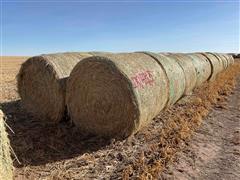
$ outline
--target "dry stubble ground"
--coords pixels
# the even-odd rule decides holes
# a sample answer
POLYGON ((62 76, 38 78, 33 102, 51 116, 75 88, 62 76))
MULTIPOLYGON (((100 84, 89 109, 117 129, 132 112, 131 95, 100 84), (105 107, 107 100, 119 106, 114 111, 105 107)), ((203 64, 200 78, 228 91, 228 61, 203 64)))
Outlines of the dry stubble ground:
POLYGON ((159 114, 147 128, 126 140, 122 141, 107 140, 96 137, 86 137, 73 126, 66 121, 56 126, 47 126, 43 124, 35 117, 27 113, 22 107, 16 91, 16 82, 15 77, 21 64, 25 58, 19 57, 5 57, 2 62, 1 93, 0 105, 7 116, 8 123, 16 134, 10 133, 11 144, 17 155, 21 164, 15 160, 15 179, 88 179, 92 178, 99 179, 103 178, 110 179, 130 179, 140 178, 143 179, 151 178, 188 179, 239 179, 239 161, 240 157, 239 146, 239 126, 240 118, 239 107, 240 79, 235 83, 240 71, 240 63, 236 63, 233 67, 224 73, 215 81, 210 83, 206 83, 200 88, 195 90, 193 96, 185 98, 170 109, 159 114), (233 92, 233 90, 236 84, 236 88, 233 92), (204 120, 202 124, 202 117, 204 120))

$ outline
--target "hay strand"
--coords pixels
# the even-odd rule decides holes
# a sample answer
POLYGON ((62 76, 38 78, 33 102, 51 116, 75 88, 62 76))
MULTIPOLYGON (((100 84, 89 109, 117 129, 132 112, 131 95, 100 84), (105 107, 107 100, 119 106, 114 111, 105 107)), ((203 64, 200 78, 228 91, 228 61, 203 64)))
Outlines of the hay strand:
POLYGON ((13 178, 13 168, 11 156, 11 150, 10 143, 8 138, 8 134, 7 134, 5 126, 4 115, 2 111, 0 109, 0 162, 0 179, 3 180, 12 180, 13 178))

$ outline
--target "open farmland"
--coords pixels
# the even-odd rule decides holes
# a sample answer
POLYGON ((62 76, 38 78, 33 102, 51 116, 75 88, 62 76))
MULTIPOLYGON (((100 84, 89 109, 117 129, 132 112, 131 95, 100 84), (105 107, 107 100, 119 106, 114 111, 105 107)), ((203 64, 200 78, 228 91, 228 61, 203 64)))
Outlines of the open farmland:
POLYGON ((9 131, 11 144, 17 156, 20 163, 15 159, 14 164, 15 168, 15 179, 67 179, 110 178, 115 179, 122 177, 126 179, 140 177, 141 179, 159 176, 159 172, 165 172, 161 174, 161 178, 179 178, 216 179, 222 177, 236 179, 240 177, 239 170, 239 143, 240 95, 240 81, 239 77, 240 65, 238 62, 220 75, 215 81, 205 84, 195 90, 193 96, 183 99, 171 108, 159 114, 147 128, 124 141, 110 141, 96 137, 87 137, 81 134, 69 122, 63 122, 59 125, 45 125, 29 114, 23 109, 17 93, 15 77, 22 63, 27 57, 3 57, 2 63, 1 92, 1 107, 7 116, 7 122, 16 134, 14 134, 9 131), (168 163, 172 161, 178 161, 172 164, 168 163), (203 125, 200 126, 203 117, 203 125))
POLYGON ((16 75, 18 72, 22 63, 27 59, 27 57, 9 56, 3 56, 5 57, 1 57, 1 62, 0 75, 1 73, 0 79, 1 85, 0 94, 1 94, 0 98, 0 102, 4 102, 13 100, 17 98, 18 96, 18 94, 16 92, 16 75))

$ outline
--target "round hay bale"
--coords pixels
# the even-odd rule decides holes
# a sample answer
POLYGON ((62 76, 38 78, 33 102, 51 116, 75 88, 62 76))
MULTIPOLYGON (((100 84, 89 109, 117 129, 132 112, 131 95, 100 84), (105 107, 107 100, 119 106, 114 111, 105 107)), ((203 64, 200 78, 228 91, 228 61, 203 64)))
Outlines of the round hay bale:
POLYGON ((197 87, 198 87, 204 82, 208 80, 211 75, 211 65, 209 61, 203 56, 199 54, 193 53, 189 54, 186 54, 191 58, 196 70, 197 74, 196 88, 197 87))
POLYGON ((232 55, 231 55, 224 53, 223 56, 227 59, 228 65, 229 66, 233 64, 234 63, 234 59, 233 59, 232 55))
POLYGON ((217 53, 211 53, 213 54, 217 57, 219 57, 217 58, 221 61, 223 69, 223 70, 227 68, 227 61, 225 57, 221 54, 217 53))
POLYGON ((92 52, 88 52, 88 54, 90 54, 94 56, 101 56, 107 54, 113 54, 109 52, 93 51, 92 52))
POLYGON ((76 64, 81 60, 92 55, 84 53, 60 53, 56 54, 46 54, 30 58, 25 62, 21 66, 19 73, 17 77, 17 81, 18 91, 24 106, 27 110, 40 118, 44 121, 48 123, 56 123, 60 121, 64 116, 65 110, 65 102, 66 80, 69 76, 71 71, 76 64))
POLYGON ((210 54, 214 56, 218 59, 221 69, 221 71, 224 70, 225 66, 224 68, 224 64, 222 58, 216 53, 208 52, 206 53, 210 54))
POLYGON ((151 121, 166 105, 168 98, 168 80, 164 71, 157 60, 148 55, 141 53, 121 53, 119 54, 111 54, 103 56, 95 56, 84 59, 76 65, 71 73, 67 83, 67 89, 66 100, 69 113, 72 120, 83 132, 108 137, 113 137, 124 138, 139 130, 151 121))
POLYGON ((7 132, 6 131, 5 125, 4 116, 3 112, 0 109, 0 179, 3 180, 12 180, 13 178, 13 166, 11 156, 11 151, 10 144, 7 132))
POLYGON ((179 64, 182 68, 184 72, 185 80, 186 84, 185 88, 184 95, 190 95, 195 87, 197 79, 197 73, 194 65, 191 58, 188 56, 187 55, 178 53, 179 54, 171 54, 167 56, 169 56, 176 59, 179 64))
POLYGON ((140 52, 148 55, 156 60, 164 70, 168 79, 169 85, 169 98, 167 103, 166 108, 174 104, 175 103, 183 96, 186 86, 185 76, 184 72, 182 68, 179 64, 176 59, 163 54, 157 54, 149 52, 140 52))
POLYGON ((217 74, 219 74, 223 69, 222 63, 221 60, 220 60, 214 55, 210 53, 200 53, 208 59, 211 65, 212 72, 210 78, 210 80, 214 80, 216 78, 217 74))
POLYGON ((227 54, 228 58, 229 56, 230 61, 230 65, 234 64, 234 58, 232 54, 227 54))
POLYGON ((223 53, 218 53, 218 54, 221 58, 223 62, 224 66, 224 69, 227 69, 229 67, 230 63, 228 57, 223 53))

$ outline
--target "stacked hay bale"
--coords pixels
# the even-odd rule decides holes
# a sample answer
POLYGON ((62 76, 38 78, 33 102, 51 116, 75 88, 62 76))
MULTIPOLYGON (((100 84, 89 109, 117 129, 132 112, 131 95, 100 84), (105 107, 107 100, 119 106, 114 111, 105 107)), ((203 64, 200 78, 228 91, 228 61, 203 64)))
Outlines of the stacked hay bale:
POLYGON ((233 61, 230 56, 224 54, 210 53, 172 54, 157 54, 149 52, 123 53, 114 54, 101 52, 91 52, 89 53, 67 53, 43 55, 28 59, 21 67, 18 77, 18 85, 19 93, 26 108, 51 123, 59 122, 63 117, 67 106, 68 112, 72 120, 83 132, 93 134, 109 137, 126 137, 137 131, 146 125, 162 110, 174 104, 184 95, 190 94, 194 88, 199 86, 206 81, 214 79, 218 73, 229 66, 233 61))
POLYGON ((215 78, 217 74, 223 70, 223 65, 221 60, 215 55, 208 53, 176 54, 157 54, 149 52, 139 52, 135 53, 104 54, 101 56, 95 56, 84 59, 76 65, 71 73, 67 83, 67 90, 66 99, 68 111, 73 122, 84 132, 109 137, 126 137, 139 130, 151 121, 160 111, 176 102, 185 94, 190 94, 193 89, 199 86, 206 81, 215 78))
POLYGON ((166 108, 172 105, 178 101, 182 96, 183 95, 186 88, 186 84, 184 71, 176 59, 164 54, 157 54, 149 52, 141 52, 148 55, 157 61, 160 66, 164 71, 167 77, 169 86, 168 93, 168 101, 165 107, 166 108), (178 80, 182 79, 181 80, 181 81, 178 80))
POLYGON ((226 56, 223 55, 225 54, 220 53, 222 54, 218 53, 214 53, 222 60, 222 62, 224 69, 228 69, 226 68, 229 66, 228 63, 229 65, 228 60, 226 56))
POLYGON ((127 53, 113 54, 101 56, 90 57, 83 60, 77 64, 70 75, 67 85, 67 93, 66 98, 68 110, 71 118, 76 125, 84 132, 110 137, 126 137, 137 131, 142 127, 149 123, 164 107, 171 105, 177 101, 183 94, 185 89, 185 79, 183 70, 175 60, 166 56, 152 53, 143 52, 141 53, 127 53))
POLYGON ((22 65, 17 78, 18 91, 23 103, 24 107, 30 112, 49 123, 56 123, 60 121, 63 117, 65 112, 65 101, 66 81, 71 71, 76 64, 84 58, 92 56, 86 53, 58 53, 56 54, 50 54, 42 55, 30 58, 25 62, 22 65))
POLYGON ((216 76, 224 69, 222 64, 220 60, 217 57, 210 53, 200 53, 207 58, 211 65, 211 73, 210 80, 215 80, 216 76))
POLYGON ((211 65, 207 58, 206 59, 203 55, 195 53, 190 53, 192 54, 187 54, 187 56, 189 56, 192 60, 194 66, 196 70, 197 75, 196 86, 194 87, 199 87, 202 83, 208 80, 211 76, 211 71, 212 73, 211 66, 211 65))
POLYGON ((176 53, 178 54, 168 54, 169 57, 176 59, 179 64, 183 70, 184 72, 185 80, 186 84, 185 88, 184 95, 190 95, 195 87, 197 80, 197 73, 195 67, 191 58, 184 54, 176 53))
POLYGON ((4 116, 3 112, 0 109, 0 179, 3 180, 12 180, 13 178, 13 168, 11 156, 10 141, 9 143, 8 135, 6 131, 5 125, 4 116))

